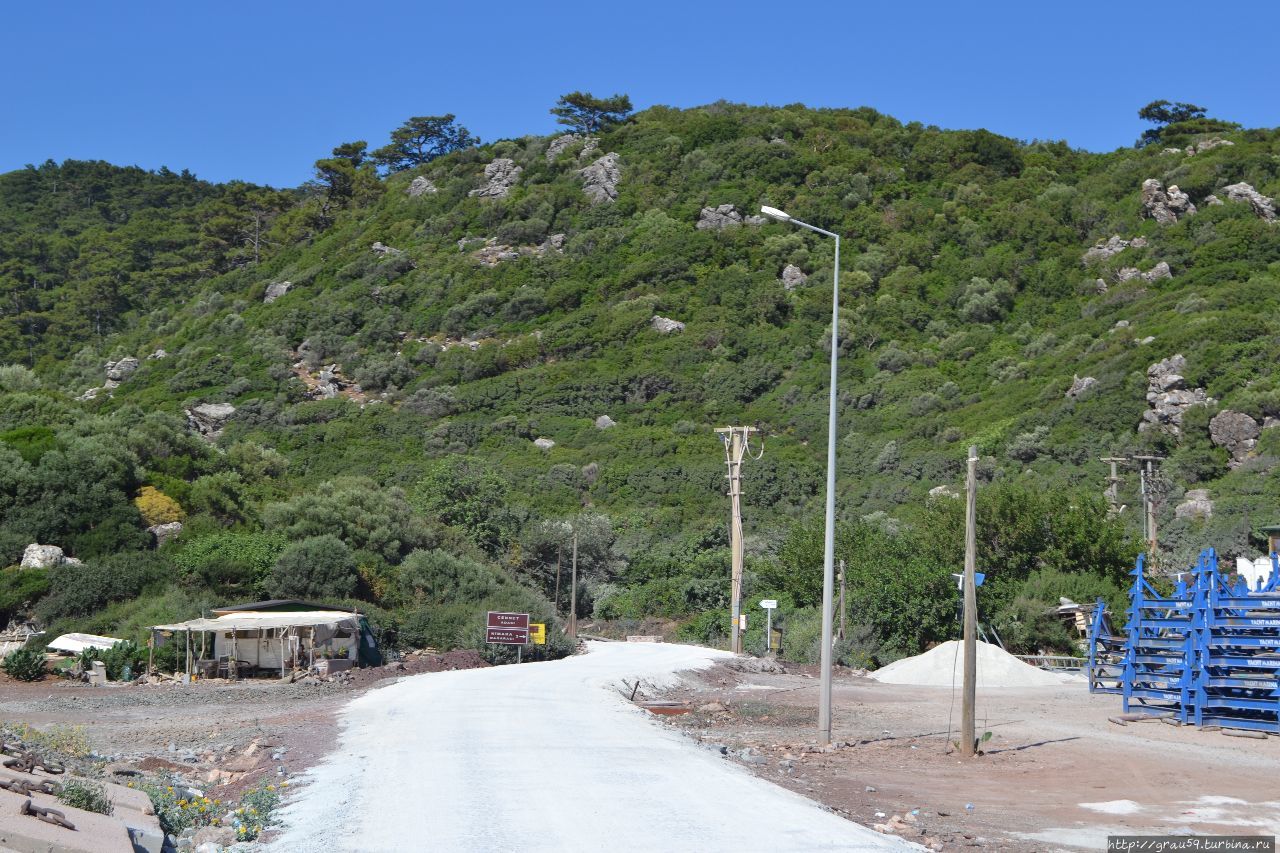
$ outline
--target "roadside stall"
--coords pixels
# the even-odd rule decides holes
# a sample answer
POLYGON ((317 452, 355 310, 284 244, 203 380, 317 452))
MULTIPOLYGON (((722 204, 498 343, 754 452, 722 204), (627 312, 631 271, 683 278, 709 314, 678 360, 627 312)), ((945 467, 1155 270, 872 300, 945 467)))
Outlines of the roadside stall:
POLYGON ((212 618, 198 618, 179 623, 152 626, 148 672, 153 672, 154 649, 170 642, 183 643, 179 658, 187 677, 240 679, 264 673, 285 674, 296 669, 316 669, 330 674, 355 665, 359 652, 362 615, 353 612, 316 610, 288 612, 233 612, 212 618))

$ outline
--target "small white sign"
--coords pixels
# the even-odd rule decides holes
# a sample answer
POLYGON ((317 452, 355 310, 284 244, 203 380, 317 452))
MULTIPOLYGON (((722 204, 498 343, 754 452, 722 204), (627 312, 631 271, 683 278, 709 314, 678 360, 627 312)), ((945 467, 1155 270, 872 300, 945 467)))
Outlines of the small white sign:
POLYGON ((759 606, 764 609, 770 610, 777 608, 777 601, 771 599, 761 600, 759 606))

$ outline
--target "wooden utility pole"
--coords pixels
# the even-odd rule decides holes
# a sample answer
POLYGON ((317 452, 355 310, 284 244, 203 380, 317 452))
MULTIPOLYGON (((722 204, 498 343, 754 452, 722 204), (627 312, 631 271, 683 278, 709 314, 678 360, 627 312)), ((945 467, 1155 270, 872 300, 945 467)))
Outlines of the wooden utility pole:
POLYGON ((845 564, 844 560, 839 560, 839 625, 837 637, 842 641, 846 638, 846 585, 845 564))
POLYGON ((976 447, 970 446, 967 460, 965 554, 964 568, 963 671, 963 698, 960 743, 961 754, 966 757, 973 757, 976 748, 975 713, 976 687, 976 624, 977 618, 976 589, 976 466, 978 459, 976 447))
POLYGON ((1129 461, 1123 457, 1104 457, 1099 460, 1110 465, 1110 474, 1108 480, 1108 486, 1105 492, 1112 513, 1118 513, 1124 508, 1119 504, 1118 493, 1121 480, 1117 472, 1117 465, 1129 461))
POLYGON ((756 432, 755 428, 747 426, 737 427, 731 426, 714 430, 722 437, 725 446, 731 505, 731 616, 730 651, 736 654, 742 653, 742 632, 740 627, 743 562, 743 535, 741 517, 741 488, 740 484, 741 464, 751 433, 756 432))
POLYGON ((1140 470, 1141 478, 1141 490, 1144 508, 1143 530, 1148 549, 1148 558, 1154 558, 1158 545, 1156 514, 1156 505, 1157 501, 1154 463, 1160 461, 1162 457, 1146 455, 1139 455, 1132 458, 1141 464, 1140 470))
POLYGON ((577 535, 575 526, 572 542, 571 585, 571 601, 568 626, 568 636, 577 639, 577 618, 576 614, 577 596, 576 592, 577 584, 577 535))
POLYGON ((557 556, 555 580, 554 595, 554 610, 558 616, 560 606, 559 597, 559 593, 561 577, 562 549, 562 544, 557 542, 557 556))

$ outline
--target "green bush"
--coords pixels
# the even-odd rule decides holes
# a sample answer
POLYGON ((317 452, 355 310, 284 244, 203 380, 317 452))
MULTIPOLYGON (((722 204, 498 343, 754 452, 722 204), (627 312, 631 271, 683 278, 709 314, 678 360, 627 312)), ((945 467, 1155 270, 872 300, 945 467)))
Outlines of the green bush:
POLYGON ((332 535, 310 537, 285 548, 266 579, 266 587, 271 595, 281 598, 297 598, 311 600, 348 597, 355 591, 357 582, 357 566, 352 552, 342 540, 332 535))
POLYGON ((0 665, 9 676, 18 680, 31 682, 42 679, 46 671, 44 653, 33 649, 18 649, 8 654, 0 665))
POLYGON ((99 783, 82 780, 72 780, 63 784, 62 792, 58 796, 59 801, 69 806, 86 811, 106 815, 113 815, 114 807, 107 794, 105 786, 99 783))

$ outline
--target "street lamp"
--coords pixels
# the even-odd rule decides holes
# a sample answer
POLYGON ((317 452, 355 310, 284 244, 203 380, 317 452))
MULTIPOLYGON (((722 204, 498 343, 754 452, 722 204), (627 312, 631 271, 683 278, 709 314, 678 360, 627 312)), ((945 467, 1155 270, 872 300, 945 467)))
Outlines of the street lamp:
POLYGON ((835 252, 833 281, 830 372, 830 392, 828 428, 826 501, 825 512, 821 650, 820 657, 819 741, 823 745, 830 744, 832 728, 832 644, 833 626, 834 546, 837 409, 837 375, 840 235, 798 220, 776 208, 761 206, 761 213, 780 222, 789 223, 835 239, 835 252))

